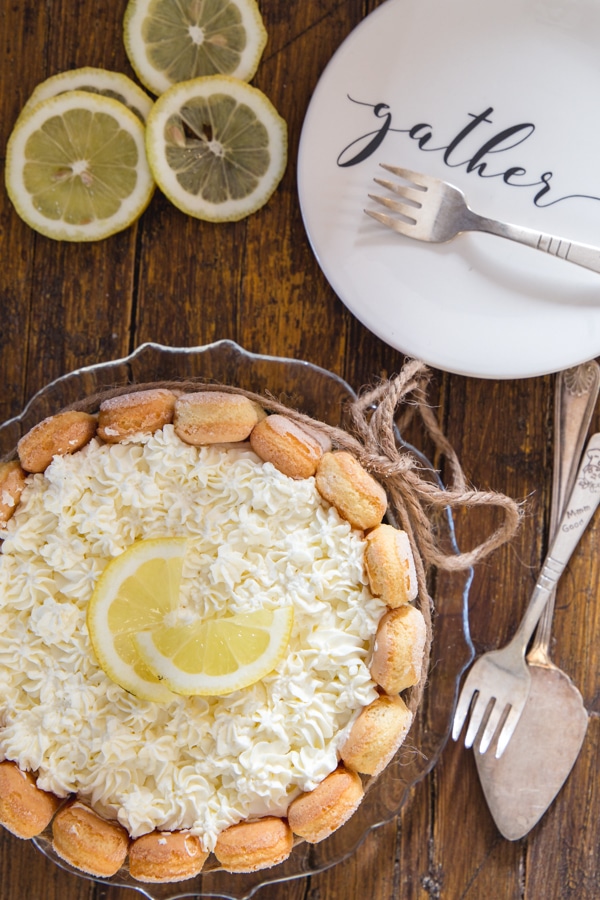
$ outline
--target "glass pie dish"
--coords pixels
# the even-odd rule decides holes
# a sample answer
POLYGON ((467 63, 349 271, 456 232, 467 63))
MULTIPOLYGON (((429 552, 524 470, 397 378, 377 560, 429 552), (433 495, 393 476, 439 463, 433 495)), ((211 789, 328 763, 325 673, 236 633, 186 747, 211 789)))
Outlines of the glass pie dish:
MULTIPOLYGON (((470 573, 437 574, 436 592, 443 600, 434 615, 434 633, 427 687, 408 738, 394 759, 379 777, 370 780, 360 808, 344 826, 320 844, 297 843, 287 861, 275 867, 241 875, 224 872, 210 856, 201 875, 189 881, 148 885, 132 879, 125 867, 110 879, 93 878, 72 868, 54 853, 49 832, 32 839, 38 849, 64 869, 85 878, 122 887, 127 887, 152 900, 178 900, 219 896, 233 900, 245 900, 266 884, 304 877, 324 870, 351 856, 369 833, 397 816, 413 787, 432 770, 448 738, 460 675, 472 657, 467 618, 470 573)), ((266 393, 283 403, 331 425, 344 426, 344 407, 357 397, 350 386, 336 375, 304 361, 249 353, 231 341, 221 341, 203 347, 173 348, 147 342, 126 358, 78 369, 48 384, 32 398, 22 413, 0 426, 0 458, 9 454, 23 434, 40 420, 73 403, 116 386, 149 383, 163 380, 192 379, 228 384, 257 393, 266 393)), ((450 542, 454 541, 451 515, 445 517, 450 542)), ((431 470, 431 465, 417 448, 408 447, 431 470)))

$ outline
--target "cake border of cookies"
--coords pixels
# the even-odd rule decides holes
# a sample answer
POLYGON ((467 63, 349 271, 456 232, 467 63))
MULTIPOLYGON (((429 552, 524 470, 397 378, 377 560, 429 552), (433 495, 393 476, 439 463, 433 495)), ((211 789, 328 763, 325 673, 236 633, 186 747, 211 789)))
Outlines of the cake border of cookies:
MULTIPOLYGON (((383 521, 389 504, 384 488, 349 450, 332 447, 328 427, 314 420, 299 422, 279 410, 268 413, 269 402, 243 390, 224 385, 169 382, 167 386, 135 385, 81 402, 98 412, 73 407, 50 416, 32 427, 19 441, 15 459, 0 464, 0 534, 18 504, 28 474, 44 472, 54 456, 77 452, 95 436, 107 443, 120 443, 171 424, 181 440, 191 445, 249 443, 256 454, 293 479, 314 477, 318 492, 355 528, 365 533, 365 567, 371 593, 387 604, 374 641, 370 669, 381 695, 359 714, 340 753, 339 765, 313 791, 301 794, 291 802, 285 818, 269 816, 239 822, 220 832, 214 854, 222 870, 233 873, 253 872, 285 862, 297 842, 319 843, 343 825, 361 805, 367 784, 386 768, 407 736, 414 716, 399 694, 423 682, 428 662, 429 634, 422 614, 414 604, 420 590, 408 534, 383 521)), ((171 832, 156 830, 133 840, 121 824, 103 818, 77 796, 63 800, 36 787, 34 774, 22 771, 15 762, 0 761, 0 823, 18 837, 30 840, 50 828, 55 854, 75 868, 94 877, 112 877, 128 862, 129 873, 135 881, 160 883, 186 880, 200 874, 209 855, 197 837, 186 831, 171 832)))

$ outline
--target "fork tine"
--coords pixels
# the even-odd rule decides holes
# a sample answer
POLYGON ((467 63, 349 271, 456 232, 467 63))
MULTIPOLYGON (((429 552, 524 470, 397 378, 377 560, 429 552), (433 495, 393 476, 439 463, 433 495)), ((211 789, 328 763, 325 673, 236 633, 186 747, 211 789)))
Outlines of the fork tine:
POLYGON ((371 217, 387 227, 400 234, 406 235, 411 227, 411 224, 401 219, 392 217, 374 210, 364 209, 364 212, 371 217))
POLYGON ((474 692, 469 687, 469 678, 467 677, 459 696, 453 720, 452 739, 457 741, 459 737, 470 710, 473 699, 474 692))
POLYGON ((393 166, 384 163, 380 163, 380 166, 387 171, 410 182, 422 191, 427 190, 428 188, 428 183, 437 182, 438 180, 412 170, 400 167, 393 166))
POLYGON ((464 746, 468 748, 472 747, 489 707, 495 702, 493 698, 485 697, 479 693, 472 707, 468 726, 464 742, 464 746))
POLYGON ((369 198, 391 210, 403 216, 412 224, 416 224, 416 220, 414 217, 414 207, 403 204, 392 198, 377 195, 369 194, 369 198))
POLYGON ((385 179, 373 178, 376 183, 401 197, 411 203, 417 208, 421 208, 424 195, 426 192, 422 190, 414 189, 408 186, 397 183, 385 179))
POLYGON ((496 747, 495 757, 499 759, 504 752, 511 738, 521 716, 522 706, 517 707, 513 706, 509 710, 508 714, 500 732, 496 747))
POLYGON ((479 752, 483 754, 487 751, 497 731, 500 733, 500 727, 503 723, 506 717, 508 707, 496 701, 491 709, 479 746, 479 752))

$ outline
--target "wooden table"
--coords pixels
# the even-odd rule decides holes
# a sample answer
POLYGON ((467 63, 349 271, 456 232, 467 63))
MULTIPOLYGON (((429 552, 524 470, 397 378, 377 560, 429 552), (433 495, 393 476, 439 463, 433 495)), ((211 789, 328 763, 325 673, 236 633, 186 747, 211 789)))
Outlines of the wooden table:
MULTIPOLYGON (((371 0, 307 0, 297 3, 260 0, 270 40, 254 83, 268 94, 289 124, 290 160, 283 182, 267 207, 241 223, 215 226, 179 214, 158 191, 138 225, 98 244, 60 244, 34 234, 16 215, 3 189, 1 196, 0 420, 18 413, 33 393, 50 380, 77 367, 121 357, 147 340, 175 346, 200 345, 227 338, 254 352, 305 359, 338 373, 356 389, 399 371, 403 356, 368 332, 344 307, 324 279, 308 244, 298 205, 295 175, 298 142, 306 107, 322 70, 339 43, 378 2, 371 0)), ((540 824, 523 841, 507 842, 497 832, 483 798, 471 753, 450 741, 432 773, 414 788, 399 815, 369 837, 349 860, 316 876, 261 889, 259 900, 314 898, 441 898, 555 900, 598 898, 600 890, 600 852, 598 848, 600 737, 600 664, 593 650, 600 637, 600 614, 596 599, 600 521, 596 519, 561 584, 556 612, 554 657, 580 687, 591 716, 585 744, 568 783, 540 824)), ((511 636, 516 614, 523 609, 545 551, 552 462, 553 376, 513 381, 477 380, 434 371, 430 398, 472 484, 527 501, 518 537, 477 568, 470 596, 471 631, 477 652, 497 645, 511 636)), ((92 64, 132 74, 120 39, 125 0, 49 0, 37 2, 3 4, 0 14, 2 84, 0 128, 2 153, 15 118, 34 86, 48 75, 70 68, 92 64)), ((87 882, 55 867, 29 845, 2 831, 0 838, 1 900, 121 900, 137 893, 87 882)), ((461 546, 472 546, 491 522, 473 512, 459 521, 461 546)))

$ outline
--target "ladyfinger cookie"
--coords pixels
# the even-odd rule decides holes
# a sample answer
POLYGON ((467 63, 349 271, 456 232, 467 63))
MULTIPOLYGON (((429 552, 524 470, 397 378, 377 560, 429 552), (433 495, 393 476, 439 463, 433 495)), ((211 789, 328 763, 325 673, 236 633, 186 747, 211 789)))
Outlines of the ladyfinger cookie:
POLYGON ((355 721, 348 737, 340 752, 341 759, 347 767, 357 772, 368 775, 378 775, 389 763, 405 739, 412 722, 412 714, 400 697, 383 695, 364 708, 355 721))
POLYGON ((373 595, 382 599, 389 607, 394 608, 412 601, 416 598, 418 591, 417 577, 413 554, 408 536, 405 532, 386 524, 380 524, 366 535, 365 565, 371 591, 373 595))
POLYGON ((108 877, 115 874, 124 863, 129 845, 129 837, 125 829, 117 823, 105 820, 91 809, 77 800, 68 804, 57 813, 52 823, 53 845, 56 854, 79 870, 101 877, 108 877))
POLYGON ((361 778, 357 773, 349 770, 340 765, 336 770, 326 777, 314 790, 300 795, 292 801, 288 809, 288 821, 293 833, 303 838, 310 843, 316 843, 326 838, 345 823, 354 813, 362 801, 364 794, 361 778))
POLYGON ((250 435, 250 444, 255 453, 264 461, 270 462, 282 473, 296 479, 307 478, 315 474, 319 462, 323 455, 322 444, 310 434, 286 416, 274 414, 265 418, 254 427, 250 435))
POLYGON ((356 458, 346 451, 332 451, 324 454, 316 471, 316 485, 321 496, 335 507, 343 518, 347 519, 354 528, 365 530, 372 528, 379 524, 387 508, 387 498, 383 487, 367 472, 356 458))
POLYGON ((267 816, 254 821, 246 821, 229 827, 218 836, 214 852, 219 862, 226 871, 235 872, 251 872, 276 865, 284 861, 291 852, 293 844, 292 830, 284 820, 273 816, 267 816))
POLYGON ((152 433, 173 421, 175 402, 176 398, 174 393, 165 389, 151 389, 119 395, 101 402, 98 418, 98 436, 108 443, 117 443, 139 435, 152 433))
POLYGON ((425 621, 421 611, 410 605, 404 605, 385 614, 380 621, 376 635, 370 668, 371 678, 389 694, 396 694, 419 682, 421 675, 424 650, 427 636, 425 621))
POLYGON ((48 825, 61 802, 57 797, 38 788, 31 773, 22 771, 17 764, 11 761, 2 761, 0 765, 0 824, 19 838, 29 839, 41 833, 48 825))
POLYGON ((208 855, 203 849, 198 837, 184 831, 172 832, 153 831, 134 840, 129 849, 129 871, 132 877, 141 882, 165 883, 185 880, 196 876, 202 869, 208 855))
POLYGON ((245 441, 261 417, 261 412, 258 406, 245 396, 221 391, 208 391, 183 394, 176 400, 174 418, 174 428, 176 433, 184 442, 197 446, 209 444, 245 441))
POLYGON ((301 427, 307 433, 321 446, 322 452, 323 453, 332 451, 332 440, 328 434, 318 428, 308 424, 303 423, 301 427))
POLYGON ((28 473, 39 473, 45 471, 55 455, 64 455, 72 453, 80 449, 95 436, 97 424, 96 417, 88 413, 70 410, 48 417, 39 423, 20 439, 17 446, 17 451, 22 468, 28 473))
POLYGON ((20 497, 26 481, 26 474, 17 460, 0 463, 0 530, 5 525, 14 513, 19 502, 20 497))

